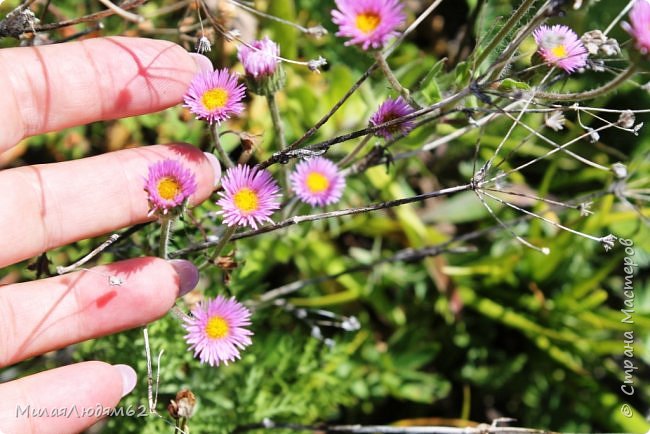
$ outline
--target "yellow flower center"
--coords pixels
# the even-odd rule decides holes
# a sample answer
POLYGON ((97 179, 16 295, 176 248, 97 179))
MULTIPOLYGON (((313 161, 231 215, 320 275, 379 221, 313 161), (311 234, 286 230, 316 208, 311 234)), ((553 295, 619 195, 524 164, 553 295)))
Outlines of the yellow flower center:
POLYGON ((559 58, 563 58, 567 57, 568 53, 565 46, 563 45, 555 45, 551 50, 552 54, 557 57, 559 58))
POLYGON ((234 203, 237 208, 244 212, 249 212, 254 211, 258 209, 259 199, 257 193, 250 188, 244 187, 235 194, 233 198, 234 203))
POLYGON ((377 14, 372 12, 368 12, 357 15, 356 20, 356 25, 359 30, 364 33, 368 34, 374 31, 381 22, 380 16, 377 14))
POLYGON ((221 88, 216 88, 208 90, 204 93, 201 100, 203 105, 207 110, 212 111, 219 108, 223 108, 226 104, 228 100, 229 94, 225 89, 221 88))
POLYGON ((329 180, 322 174, 317 172, 310 172, 306 179, 306 185, 309 190, 313 193, 321 193, 327 190, 330 184, 329 180))
POLYGON ((177 180, 171 177, 164 177, 159 180, 157 186, 157 190, 160 197, 166 200, 173 200, 182 190, 181 186, 177 180))
POLYGON ((214 316, 208 320, 208 322, 205 328, 205 331, 208 337, 212 339, 219 339, 223 338, 227 336, 229 331, 229 326, 226 320, 219 316, 214 316))

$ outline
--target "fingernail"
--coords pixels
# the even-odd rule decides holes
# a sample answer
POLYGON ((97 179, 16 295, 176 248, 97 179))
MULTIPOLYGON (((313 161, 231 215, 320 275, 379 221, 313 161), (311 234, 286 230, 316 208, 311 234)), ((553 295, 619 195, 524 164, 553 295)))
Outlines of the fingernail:
POLYGON ((169 260, 170 265, 174 268, 179 277, 179 291, 178 298, 188 293, 195 288, 199 280, 199 272, 196 266, 190 261, 179 259, 174 260, 169 260))
POLYGON ((117 364, 113 365, 119 372, 122 378, 122 397, 123 397, 130 393, 134 389, 137 380, 137 376, 135 370, 131 367, 127 365, 123 364, 117 364))
POLYGON ((215 155, 214 154, 205 152, 204 154, 210 163, 213 169, 214 175, 214 186, 216 187, 219 183, 221 175, 221 166, 219 161, 215 155))
POLYGON ((214 69, 212 63, 209 58, 203 55, 196 53, 188 53, 193 59, 196 64, 197 68, 197 73, 204 72, 212 72, 214 69))

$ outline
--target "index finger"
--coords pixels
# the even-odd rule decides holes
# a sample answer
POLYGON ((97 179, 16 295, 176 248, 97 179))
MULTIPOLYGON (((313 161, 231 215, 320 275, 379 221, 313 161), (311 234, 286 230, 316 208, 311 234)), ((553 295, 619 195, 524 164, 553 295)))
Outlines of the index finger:
POLYGON ((45 46, 13 48, 0 50, 0 75, 2 82, 0 89, 0 118, 3 124, 0 130, 0 152, 14 145, 24 137, 96 121, 131 116, 158 111, 179 103, 197 69, 194 58, 180 46, 167 41, 140 38, 108 37, 45 46))

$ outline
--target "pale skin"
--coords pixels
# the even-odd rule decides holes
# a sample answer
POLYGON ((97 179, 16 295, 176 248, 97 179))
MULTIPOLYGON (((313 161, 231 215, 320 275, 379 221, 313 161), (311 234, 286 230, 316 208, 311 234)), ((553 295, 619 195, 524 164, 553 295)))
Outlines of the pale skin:
MULTIPOLYGON (((179 103, 197 69, 195 59, 179 46, 163 41, 134 38, 99 38, 57 45, 0 50, 0 152, 10 149, 25 137, 100 120, 113 119, 158 111, 179 103)), ((151 163, 168 158, 178 159, 196 175, 198 187, 190 202, 198 204, 210 196, 215 180, 214 170, 202 152, 188 145, 176 144, 127 149, 81 160, 4 170, 0 171, 0 268, 81 239, 107 234, 124 227, 150 220, 143 180, 151 163)), ((179 292, 179 277, 170 264, 160 258, 137 258, 47 279, 0 286, 0 369, 26 359, 70 344, 140 326, 163 316, 173 304, 179 292), (122 285, 110 285, 108 275, 122 278, 122 285)), ((99 361, 74 364, 0 384, 0 433, 47 433, 78 432, 98 421, 95 417, 16 418, 16 404, 36 408, 76 408, 115 407, 123 394, 122 376, 114 366, 99 361)))

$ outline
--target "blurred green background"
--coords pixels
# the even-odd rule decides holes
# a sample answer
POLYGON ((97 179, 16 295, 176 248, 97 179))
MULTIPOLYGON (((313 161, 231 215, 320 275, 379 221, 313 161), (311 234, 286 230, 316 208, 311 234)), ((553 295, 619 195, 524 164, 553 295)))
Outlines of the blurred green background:
MULTIPOLYGON (((190 425, 193 433, 224 432, 271 417, 274 422, 465 425, 501 417, 515 417, 517 426, 571 432, 644 432, 648 430, 650 339, 650 230, 637 211, 609 193, 594 198, 589 218, 541 202, 507 199, 576 230, 599 236, 610 233, 632 241, 638 272, 634 278, 634 324, 624 324, 624 249, 619 243, 607 254, 601 245, 539 221, 520 220, 512 230, 535 244, 551 248, 548 257, 521 245, 500 228, 471 191, 392 209, 302 225, 236 242, 234 270, 205 267, 199 288, 184 300, 190 304, 205 295, 230 294, 257 307, 253 319, 254 343, 236 364, 214 368, 200 365, 186 348, 178 321, 170 315, 150 326, 152 351, 166 350, 161 363, 160 412, 181 388, 190 388, 200 401, 190 425), (284 307, 255 304, 266 291, 294 281, 336 273, 387 258, 399 250, 437 244, 456 236, 494 227, 498 228, 463 244, 467 250, 411 263, 390 262, 305 287, 285 301, 309 313, 303 320, 284 307), (348 332, 336 327, 321 327, 322 339, 311 335, 318 309, 359 319, 361 330, 348 332), (634 333, 634 396, 621 393, 626 330, 634 333), (620 408, 627 402, 634 414, 625 418, 620 408)), ((278 96, 289 142, 298 138, 335 104, 372 62, 371 57, 344 45, 329 17, 334 1, 278 0, 255 2, 257 7, 306 27, 321 24, 331 32, 321 39, 306 37, 292 27, 246 14, 225 1, 217 2, 224 24, 241 30, 244 41, 267 34, 280 43, 283 56, 306 61, 323 55, 329 62, 321 74, 287 64, 287 86, 278 96)), ((466 57, 498 28, 517 2, 446 1, 389 59, 403 84, 424 90, 418 96, 428 102, 468 84, 466 57), (443 56, 449 60, 433 79, 429 72, 443 56)), ((207 148, 210 139, 206 126, 178 106, 157 114, 97 123, 31 138, 0 157, 4 168, 74 159, 130 147, 181 141, 207 148)), ((351 176, 342 202, 328 209, 355 207, 469 182, 476 144, 480 140, 479 163, 489 159, 511 124, 503 118, 431 152, 351 176)), ((508 179, 510 189, 566 202, 607 191, 614 182, 612 174, 590 168, 560 153, 508 179)), ((73 361, 96 359, 135 366, 141 381, 135 391, 120 405, 146 405, 146 369, 141 331, 134 330, 80 344, 4 370, 3 380, 73 361)), ((570 149, 604 166, 623 161, 631 174, 628 184, 647 196, 650 177, 650 135, 645 127, 638 136, 612 129, 603 132, 596 144, 583 139, 570 149)), ((90 35, 127 35, 171 39, 193 50, 195 32, 180 34, 178 29, 196 22, 195 2, 149 1, 137 11, 148 20, 139 26, 114 17, 104 20, 105 29, 90 35)), ((310 142, 314 142, 365 127, 370 116, 391 92, 381 75, 375 73, 310 142)), ((226 128, 260 135, 252 162, 262 161, 275 151, 271 121, 264 99, 250 94, 245 115, 228 123, 226 128)), ((623 6, 617 2, 588 2, 583 8, 553 21, 571 24, 578 33, 607 26, 623 6)), ((193 220, 209 231, 217 231, 220 221, 212 214, 218 207, 208 201, 177 225, 171 248, 178 249, 203 239, 193 220)), ((413 150, 468 123, 467 116, 460 113, 422 127, 391 147, 392 154, 413 150)), ((154 253, 159 229, 152 223, 101 256, 99 263, 154 253)), ((650 105, 643 72, 634 83, 588 104, 613 109, 647 109, 650 105)), ((170 433, 173 428, 158 418, 119 417, 94 428, 108 432, 170 433)), ((43 23, 81 16, 102 9, 95 1, 58 1, 51 4, 43 23)), ((236 45, 207 30, 215 45, 210 55, 215 63, 243 71, 236 59, 236 45)), ((47 258, 55 265, 69 264, 103 240, 87 240, 49 252, 47 258)), ((504 169, 546 153, 547 145, 533 140, 520 147, 504 169)), ((35 279, 35 271, 23 263, 0 270, 0 284, 35 279)), ((563 91, 587 89, 603 81, 602 74, 587 72, 563 81, 563 91)), ((562 144, 584 132, 572 112, 563 132, 542 131, 562 144)), ((624 67, 628 37, 618 25, 610 34, 623 44, 623 58, 611 62, 612 68, 624 67)), ((338 160, 357 145, 359 139, 333 147, 326 156, 338 160)), ((519 145, 529 134, 519 127, 505 143, 506 153, 519 145)), ((430 3, 416 0, 404 2, 411 21, 430 3)), ((501 219, 509 221, 522 215, 512 209, 491 203, 501 219)), ((82 25, 49 33, 51 40, 59 40, 87 28, 82 25)), ((241 150, 235 135, 226 135, 223 143, 236 157, 241 150)), ((544 125, 541 113, 523 118, 535 129, 544 125)), ((17 5, 14 0, 0 5, 1 16, 17 5)), ((474 96, 463 101, 467 107, 484 106, 474 96)), ((3 38, 0 47, 18 46, 18 41, 3 38)), ((600 122, 583 115, 582 122, 595 128, 600 122)), ((648 203, 632 200, 647 217, 648 203)), ((201 253, 188 257, 198 263, 205 261, 201 253)), ((531 59, 527 57, 514 67, 523 69, 531 59)), ((302 205, 297 214, 313 212, 302 205)), ((618 114, 602 114, 613 122, 618 114)), ((281 166, 270 170, 280 177, 281 166)))

